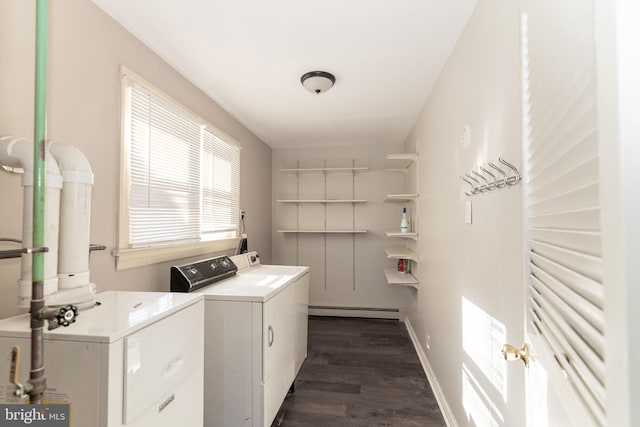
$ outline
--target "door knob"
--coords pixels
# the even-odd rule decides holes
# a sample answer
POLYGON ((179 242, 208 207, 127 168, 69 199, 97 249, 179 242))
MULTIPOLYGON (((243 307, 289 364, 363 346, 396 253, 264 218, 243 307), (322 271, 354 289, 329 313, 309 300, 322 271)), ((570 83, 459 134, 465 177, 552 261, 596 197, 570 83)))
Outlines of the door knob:
POLYGON ((501 351, 506 361, 511 361, 515 360, 520 359, 524 362, 526 368, 529 366, 529 349, 528 344, 525 343, 521 350, 509 344, 504 344, 501 351))

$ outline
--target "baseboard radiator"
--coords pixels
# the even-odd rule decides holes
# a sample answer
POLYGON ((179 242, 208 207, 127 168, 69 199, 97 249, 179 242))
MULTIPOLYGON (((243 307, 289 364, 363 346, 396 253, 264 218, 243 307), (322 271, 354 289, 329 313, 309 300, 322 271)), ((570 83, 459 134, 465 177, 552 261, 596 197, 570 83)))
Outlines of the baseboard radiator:
POLYGON ((376 318, 393 319, 404 320, 404 310, 397 308, 386 308, 364 307, 347 307, 327 306, 309 305, 309 315, 345 317, 355 317, 376 318))

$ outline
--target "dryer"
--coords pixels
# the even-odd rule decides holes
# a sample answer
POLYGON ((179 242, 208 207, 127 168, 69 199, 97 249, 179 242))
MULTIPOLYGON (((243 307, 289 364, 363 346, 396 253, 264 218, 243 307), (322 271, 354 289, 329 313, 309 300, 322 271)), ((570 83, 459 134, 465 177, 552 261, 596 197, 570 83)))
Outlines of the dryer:
POLYGON ((262 265, 256 251, 230 257, 218 257, 172 268, 172 290, 190 292, 203 295, 205 303, 205 426, 226 427, 267 427, 271 425, 307 355, 309 273, 309 267, 297 266, 262 265))

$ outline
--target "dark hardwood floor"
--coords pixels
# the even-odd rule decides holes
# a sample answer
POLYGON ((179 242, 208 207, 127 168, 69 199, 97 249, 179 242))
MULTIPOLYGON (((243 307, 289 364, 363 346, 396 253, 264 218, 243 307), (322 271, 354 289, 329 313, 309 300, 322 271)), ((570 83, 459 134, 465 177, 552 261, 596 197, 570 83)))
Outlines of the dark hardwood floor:
POLYGON ((404 324, 395 320, 309 316, 308 356, 295 382, 295 392, 288 395, 271 427, 317 426, 328 427, 356 426, 360 427, 395 426, 446 427, 445 423, 404 324))

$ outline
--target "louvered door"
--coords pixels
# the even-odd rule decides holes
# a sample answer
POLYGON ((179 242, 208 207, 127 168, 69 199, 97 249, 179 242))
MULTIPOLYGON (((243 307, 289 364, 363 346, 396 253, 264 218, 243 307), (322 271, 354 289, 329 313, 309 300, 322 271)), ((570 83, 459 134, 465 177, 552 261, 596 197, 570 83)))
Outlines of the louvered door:
POLYGON ((604 296, 601 243, 596 78, 596 68, 593 5, 585 0, 526 0, 523 18, 523 79, 525 111, 525 192, 527 247, 525 258, 528 268, 527 331, 536 353, 535 364, 528 374, 527 387, 528 425, 533 426, 543 421, 550 426, 571 422, 581 426, 606 425, 606 414, 604 349, 605 345, 603 306, 604 296), (571 414, 571 421, 557 421, 556 406, 571 414), (559 402, 549 398, 549 393, 557 395, 559 402))

